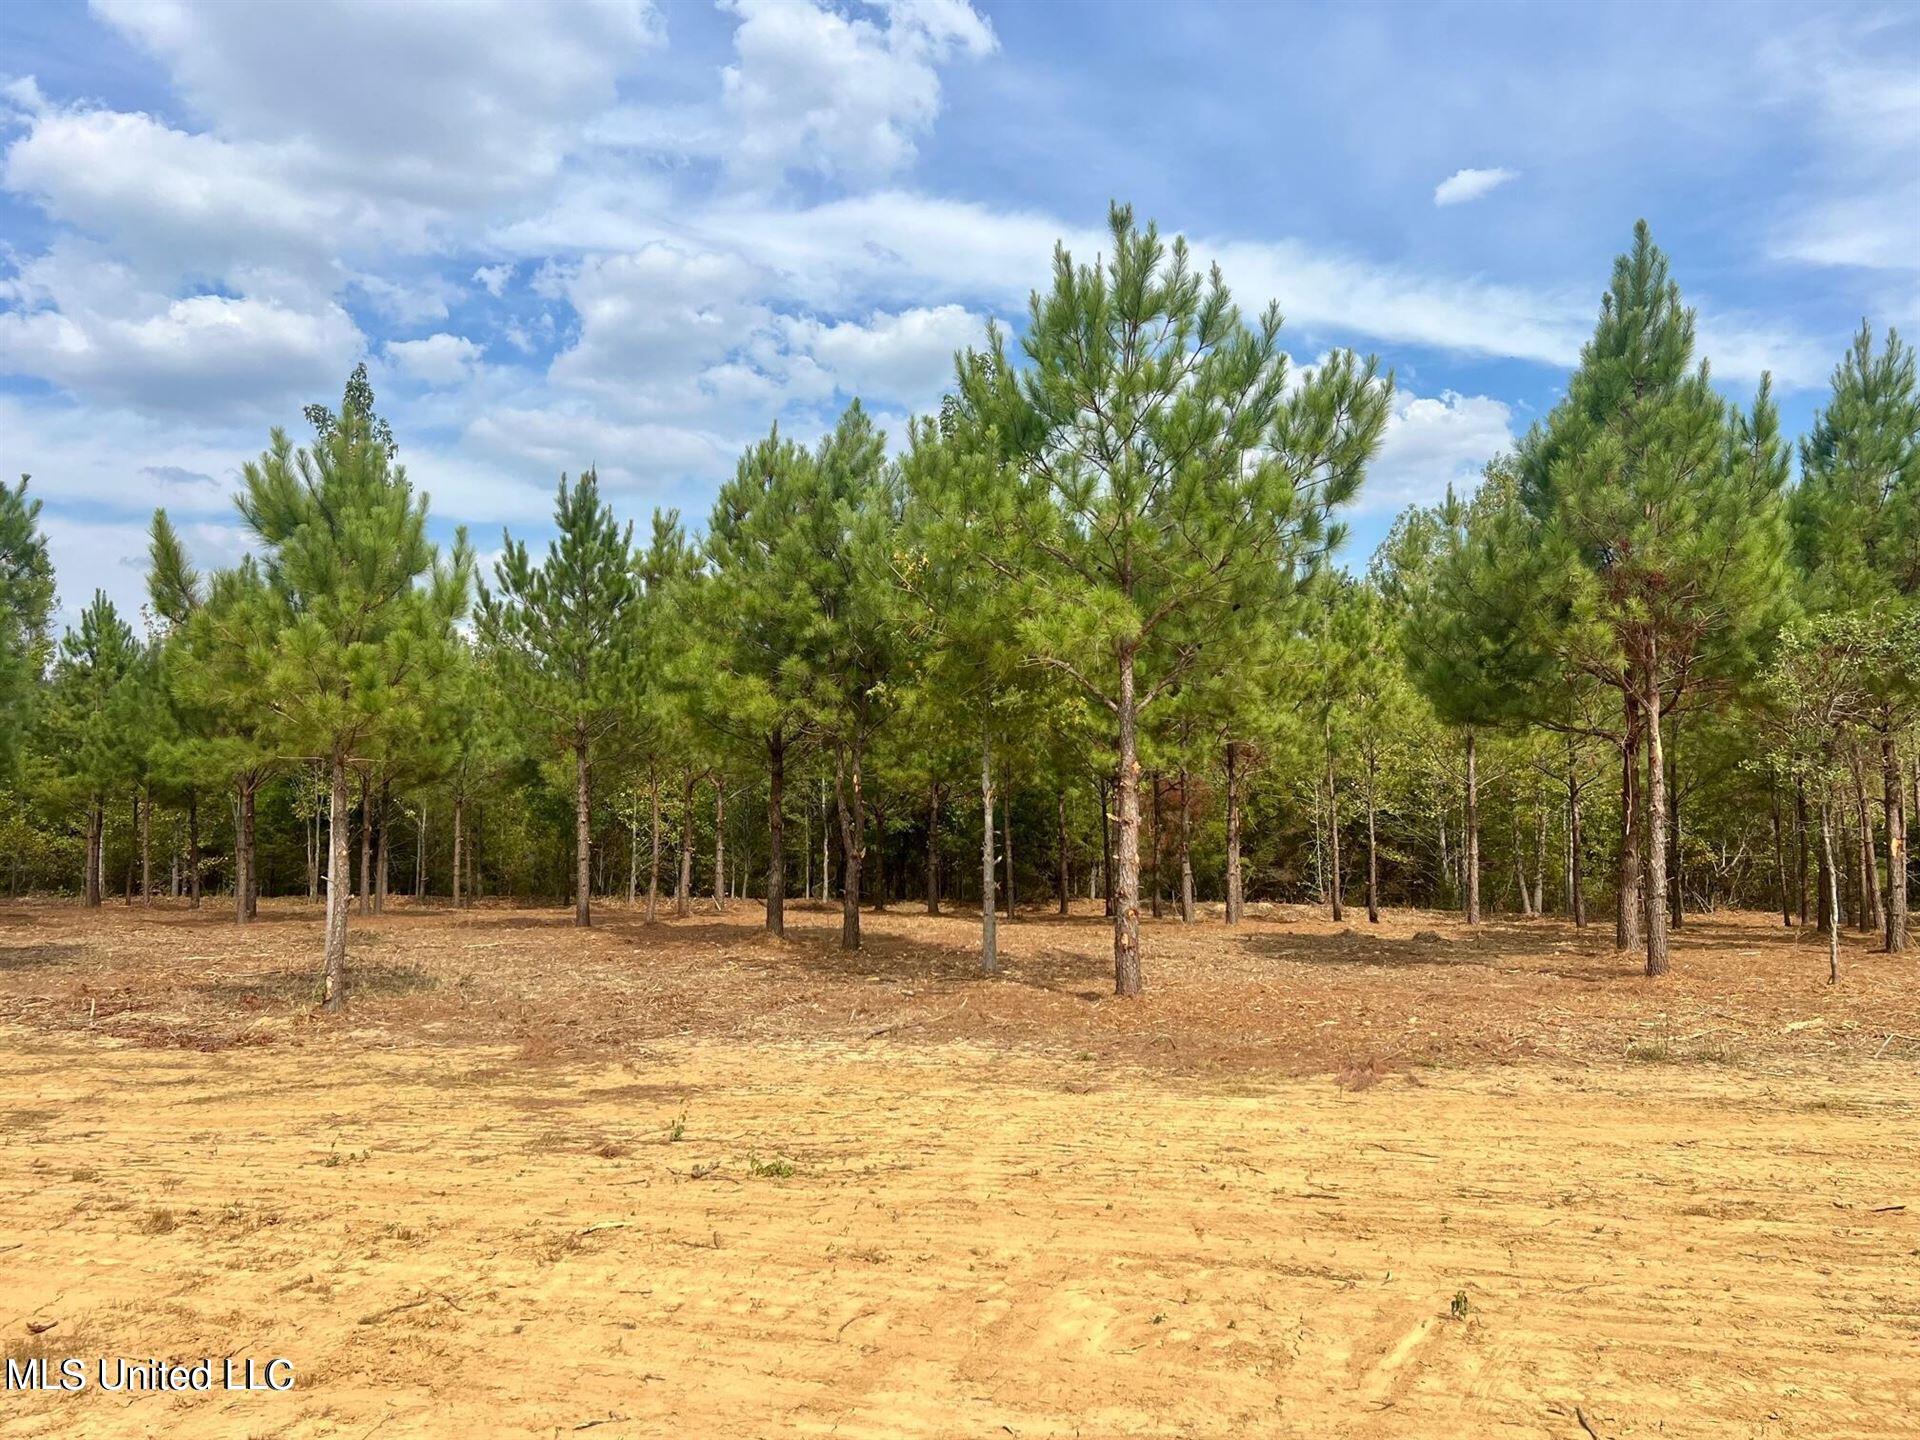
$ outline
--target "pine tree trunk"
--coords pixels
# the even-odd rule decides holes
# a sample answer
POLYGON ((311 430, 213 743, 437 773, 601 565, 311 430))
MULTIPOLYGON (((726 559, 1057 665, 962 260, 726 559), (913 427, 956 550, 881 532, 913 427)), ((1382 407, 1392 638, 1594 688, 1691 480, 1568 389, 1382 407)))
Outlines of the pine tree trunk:
POLYGON ((1011 781, 1002 802, 1003 822, 1002 835, 1004 866, 1004 895, 1005 917, 1009 923, 1015 921, 1017 900, 1015 872, 1013 796, 1011 781))
POLYGON ((1866 795, 1863 767, 1857 751, 1852 760, 1858 828, 1859 865, 1862 882, 1861 930, 1869 932, 1882 931, 1885 921, 1885 909, 1879 881, 1879 869, 1875 855, 1874 832, 1866 795))
POLYGON ((416 857, 413 896, 417 903, 426 900, 428 888, 427 861, 428 851, 428 808, 423 800, 417 823, 416 857))
POLYGON ((102 902, 102 861, 105 819, 103 806, 97 798, 89 809, 84 882, 85 905, 89 908, 98 908, 102 902))
POLYGON ((866 849, 861 747, 856 743, 842 750, 836 758, 835 791, 844 864, 841 947, 845 951, 858 951, 861 945, 860 899, 866 849))
POLYGON ((575 927, 590 927, 592 922, 591 911, 591 781, 588 742, 584 736, 576 734, 574 745, 576 825, 575 906, 575 927))
POLYGON ((1831 806, 1824 798, 1820 804, 1821 868, 1825 878, 1820 904, 1830 918, 1826 928, 1829 952, 1829 984, 1838 983, 1839 923, 1838 879, 1833 855, 1831 813, 1831 806))
POLYGON ((678 871, 675 894, 675 914, 683 919, 691 914, 695 778, 690 770, 684 776, 679 835, 678 871))
POLYGON ((1102 885, 1105 915, 1110 919, 1115 918, 1115 861, 1114 832, 1115 816, 1113 806, 1117 800, 1117 784, 1102 778, 1100 785, 1102 840, 1102 885))
POLYGON ((249 843, 247 817, 251 806, 251 781, 243 776, 238 783, 235 811, 235 877, 234 894, 237 924, 247 924, 251 918, 249 902, 251 887, 252 851, 249 843))
POLYGON ((197 792, 189 789, 188 798, 188 836, 189 858, 188 888, 191 908, 197 910, 201 907, 202 895, 202 858, 198 825, 197 792))
POLYGON ((776 935, 784 934, 784 818, 783 814, 784 786, 785 736, 781 730, 775 728, 767 737, 769 768, 769 852, 767 887, 765 906, 765 929, 776 935))
POLYGON ((375 883, 373 889, 373 907, 376 914, 383 913, 389 889, 390 851, 390 782, 383 778, 377 810, 378 832, 375 861, 375 883))
POLYGON ((1195 906, 1193 869, 1191 854, 1191 786, 1189 772, 1183 767, 1180 772, 1179 853, 1181 880, 1180 906, 1182 924, 1193 923, 1195 906))
POLYGON ((1797 776, 1795 781, 1796 889, 1799 926, 1804 929, 1809 921, 1808 881, 1809 867, 1809 851, 1811 840, 1808 810, 1803 781, 1797 776))
POLYGON ((657 917, 662 844, 662 824, 659 779, 657 773, 649 771, 650 840, 650 860, 648 874, 646 917, 647 923, 653 923, 657 917))
POLYGON ((1886 888, 1885 950, 1890 953, 1905 952, 1908 939, 1908 872, 1905 798, 1903 781, 1894 736, 1890 733, 1882 737, 1881 749, 1887 829, 1888 874, 1886 888))
POLYGON ((1682 796, 1678 780, 1677 747, 1679 735, 1678 717, 1668 720, 1671 734, 1666 753, 1666 787, 1669 815, 1669 840, 1667 858, 1669 916, 1672 928, 1682 928, 1684 923, 1684 904, 1681 850, 1682 834, 1682 796))
POLYGON ((1151 914, 1157 920, 1162 918, 1162 889, 1161 861, 1162 853, 1161 814, 1161 780, 1157 773, 1150 780, 1151 803, 1146 821, 1150 860, 1151 914))
POLYGON ((465 833, 465 802, 464 791, 455 791, 452 821, 452 849, 450 887, 452 907, 457 911, 462 908, 464 891, 465 833))
POLYGON ((1581 792, 1570 740, 1567 776, 1569 844, 1569 906, 1576 929, 1584 929, 1587 923, 1584 892, 1584 842, 1581 792))
POLYGON ((1511 818, 1514 868, 1518 887, 1521 911, 1524 917, 1531 918, 1535 913, 1530 885, 1524 865, 1520 809, 1517 796, 1511 818))
POLYGON ((997 909, 995 891, 994 819, 995 799, 991 763, 990 722, 983 721, 981 756, 981 795, 983 832, 981 847, 981 897, 982 939, 980 970, 982 975, 991 975, 997 972, 997 909))
POLYGON ((1366 903, 1368 921, 1372 924, 1379 924, 1376 804, 1377 761, 1369 757, 1367 764, 1366 802, 1367 808, 1367 848, 1366 903))
POLYGON ((1466 797, 1462 844, 1465 872, 1463 885, 1465 918, 1468 925, 1477 925, 1481 918, 1480 891, 1480 838, 1477 763, 1477 734, 1470 726, 1466 732, 1465 751, 1466 773, 1466 797))
POLYGON ((1777 789, 1770 787, 1769 793, 1775 868, 1779 906, 1783 919, 1783 927, 1792 929, 1793 921, 1787 867, 1783 842, 1783 829, 1779 794, 1777 789))
POLYGON ((129 851, 125 876, 123 903, 130 908, 132 904, 138 860, 139 792, 137 788, 129 793, 129 851))
POLYGON ((1141 770, 1137 752, 1138 716, 1135 685, 1135 657, 1131 648, 1123 648, 1120 655, 1118 722, 1118 848, 1114 906, 1114 944, 1116 995, 1137 997, 1142 991, 1139 896, 1140 869, 1139 838, 1139 786, 1141 770))
POLYGON ((1645 690, 1641 700, 1645 709, 1647 749, 1646 935, 1646 974, 1652 978, 1667 974, 1670 969, 1667 897, 1668 822, 1666 777, 1657 648, 1649 638, 1644 665, 1645 690))
POLYGON ((1238 925, 1243 919, 1244 899, 1241 847, 1241 824, 1239 782, 1237 763, 1238 745, 1229 741, 1225 748, 1226 796, 1226 904, 1225 917, 1227 925, 1238 925))
POLYGON ((725 783, 716 776, 714 782, 715 828, 713 882, 713 891, 716 913, 724 913, 726 898, 725 836, 725 783))
POLYGON ((138 809, 141 881, 140 886, 143 905, 150 905, 152 901, 151 820, 152 799, 150 786, 143 786, 138 809))
POLYGON ((337 1013, 345 1009, 347 1002, 347 934, 351 881, 348 853, 349 799, 345 756, 336 753, 331 760, 329 795, 330 851, 327 880, 323 1002, 326 1010, 337 1013))
POLYGON ((938 832, 940 809, 940 792, 937 784, 930 787, 929 800, 929 814, 925 863, 925 905, 927 914, 937 916, 940 912, 939 889, 938 832))
POLYGON ((364 771, 360 777, 359 814, 358 881, 355 891, 358 911, 363 916, 369 913, 371 882, 371 827, 370 780, 364 771))
POLYGON ((1637 949, 1641 942, 1642 924, 1639 795, 1639 749, 1641 741, 1641 717, 1637 700, 1629 693, 1624 702, 1621 789, 1621 830, 1616 895, 1616 949, 1623 952, 1637 949))
POLYGON ((1062 918, 1071 914, 1067 819, 1067 796, 1063 787, 1057 798, 1057 857, 1058 913, 1062 918))
POLYGON ((1537 785, 1535 791, 1535 863, 1533 904, 1536 915, 1545 916, 1545 884, 1547 865, 1547 842, 1548 824, 1545 806, 1541 804, 1537 785))

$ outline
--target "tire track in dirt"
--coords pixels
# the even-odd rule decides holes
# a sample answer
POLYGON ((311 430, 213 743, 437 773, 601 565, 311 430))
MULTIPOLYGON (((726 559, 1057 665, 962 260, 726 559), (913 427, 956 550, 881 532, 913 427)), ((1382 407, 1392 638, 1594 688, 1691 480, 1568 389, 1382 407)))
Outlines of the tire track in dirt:
POLYGON ((1583 1436, 1575 1408, 1604 1436, 1907 1437, 1920 1355, 1919 1081, 1892 1064, 1791 1077, 1717 1067, 1435 1072, 1350 1093, 1325 1080, 1217 1083, 968 1046, 657 1045, 636 1065, 528 1066, 502 1051, 163 1052, 13 1033, 0 1054, 11 1119, 0 1143, 1 1307, 9 1354, 291 1355, 300 1385, 290 1396, 9 1397, 0 1429, 19 1435, 312 1436, 502 1434, 670 1435, 982 1435, 1583 1436))

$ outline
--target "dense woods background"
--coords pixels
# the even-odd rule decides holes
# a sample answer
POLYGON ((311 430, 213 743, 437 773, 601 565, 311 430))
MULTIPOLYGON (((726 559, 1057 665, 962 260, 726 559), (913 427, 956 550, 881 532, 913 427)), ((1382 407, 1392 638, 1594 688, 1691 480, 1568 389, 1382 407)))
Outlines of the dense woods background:
POLYGON ((1614 269, 1595 330, 1559 406, 1467 494, 1405 512, 1370 564, 1340 555, 1342 511, 1361 488, 1388 412, 1392 375, 1350 353, 1290 364, 1277 310, 1244 316, 1220 280, 1116 206, 1109 254, 1084 264, 1061 252, 1018 340, 997 332, 960 358, 946 404, 890 443, 857 404, 813 447, 774 432, 742 456, 701 529, 660 511, 640 536, 604 502, 592 472, 560 481, 546 553, 511 538, 484 575, 464 534, 440 548, 362 370, 244 468, 238 506, 257 543, 239 568, 202 575, 160 511, 153 518, 148 607, 125 617, 99 594, 55 643, 53 577, 27 481, 0 493, 0 884, 103 903, 221 903, 247 924, 264 894, 328 900, 324 999, 346 1002, 348 911, 499 898, 572 906, 581 925, 604 898, 660 911, 753 902, 777 933, 788 897, 839 900, 844 945, 858 948, 862 905, 957 907, 982 916, 982 968, 994 968, 996 909, 1100 900, 1113 917, 1116 989, 1142 987, 1139 912, 1236 925, 1249 901, 1312 900, 1361 925, 1387 903, 1567 915, 1666 969, 1669 928, 1726 905, 1777 909, 1783 924, 1871 929, 1895 952, 1908 946, 1907 817, 1920 802, 1920 393, 1912 350, 1864 323, 1808 436, 1783 436, 1765 382, 1747 409, 1719 396, 1668 263, 1641 226, 1614 269))

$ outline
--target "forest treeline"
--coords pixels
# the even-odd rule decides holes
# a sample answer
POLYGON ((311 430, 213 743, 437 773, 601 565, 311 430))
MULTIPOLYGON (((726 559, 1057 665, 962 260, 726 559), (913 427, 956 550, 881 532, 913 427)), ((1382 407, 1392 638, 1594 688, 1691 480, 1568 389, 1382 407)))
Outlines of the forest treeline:
POLYGON ((1772 907, 1785 924, 1825 927, 1835 974, 1842 926, 1907 947, 1907 818, 1920 804, 1920 393, 1911 349, 1862 325, 1807 436, 1788 439, 1764 378, 1750 407, 1720 397, 1665 257, 1638 226, 1561 402, 1466 494, 1406 510, 1362 574, 1336 563, 1344 525, 1389 418, 1393 376, 1346 351, 1294 368, 1273 307, 1250 319, 1186 251, 1115 206, 1109 254, 1084 264, 1061 249, 1017 340, 995 327, 957 361, 951 395, 891 449, 858 401, 811 447, 775 431, 744 453, 698 534, 665 510, 637 537, 588 472, 558 485, 554 540, 540 553, 511 536, 483 575, 464 531, 438 546, 361 366, 338 407, 308 406, 302 445, 279 429, 243 471, 237 502, 252 548, 238 566, 203 574, 162 511, 153 516, 147 606, 124 617, 102 593, 53 641, 54 578, 27 481, 0 487, 0 844, 11 892, 65 890, 91 904, 219 894, 245 924, 264 893, 326 899, 324 1002, 346 1003, 348 918, 402 893, 459 907, 488 896, 571 904, 582 926, 605 897, 646 909, 757 902, 778 934, 787 897, 840 898, 844 946, 859 948, 862 905, 961 906, 981 916, 981 969, 994 969, 996 912, 1024 901, 1106 900, 1119 994, 1141 990, 1140 911, 1240 923, 1249 900, 1308 900, 1373 920, 1384 903, 1570 915, 1666 971, 1671 928, 1721 906, 1772 907))

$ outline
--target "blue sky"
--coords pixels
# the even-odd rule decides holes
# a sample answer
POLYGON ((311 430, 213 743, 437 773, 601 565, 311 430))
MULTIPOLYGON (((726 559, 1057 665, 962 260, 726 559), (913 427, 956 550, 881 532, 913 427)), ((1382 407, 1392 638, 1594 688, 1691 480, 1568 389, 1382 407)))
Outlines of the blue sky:
POLYGON ((1772 370, 1790 429, 1803 429, 1859 320, 1920 331, 1920 14, 1895 5, 1004 5, 985 0, 728 0, 239 5, 18 0, 0 10, 0 473, 35 475, 69 617, 98 586, 137 609, 150 510, 165 504, 204 565, 230 563, 246 546, 230 501, 239 465, 363 359, 441 530, 465 521, 486 553, 502 531, 541 536, 557 475, 595 464, 626 515, 675 504, 697 524, 741 448, 772 424, 813 435, 856 393, 896 436, 943 391, 952 355, 996 316, 1016 325, 1058 239, 1091 254, 1116 197, 1218 261, 1246 310, 1279 300, 1300 363, 1341 345, 1378 353, 1399 379, 1392 428, 1351 523, 1350 561, 1360 563, 1398 509, 1464 481, 1555 401, 1635 218, 1646 216, 1701 317, 1702 348, 1732 398, 1772 370))

